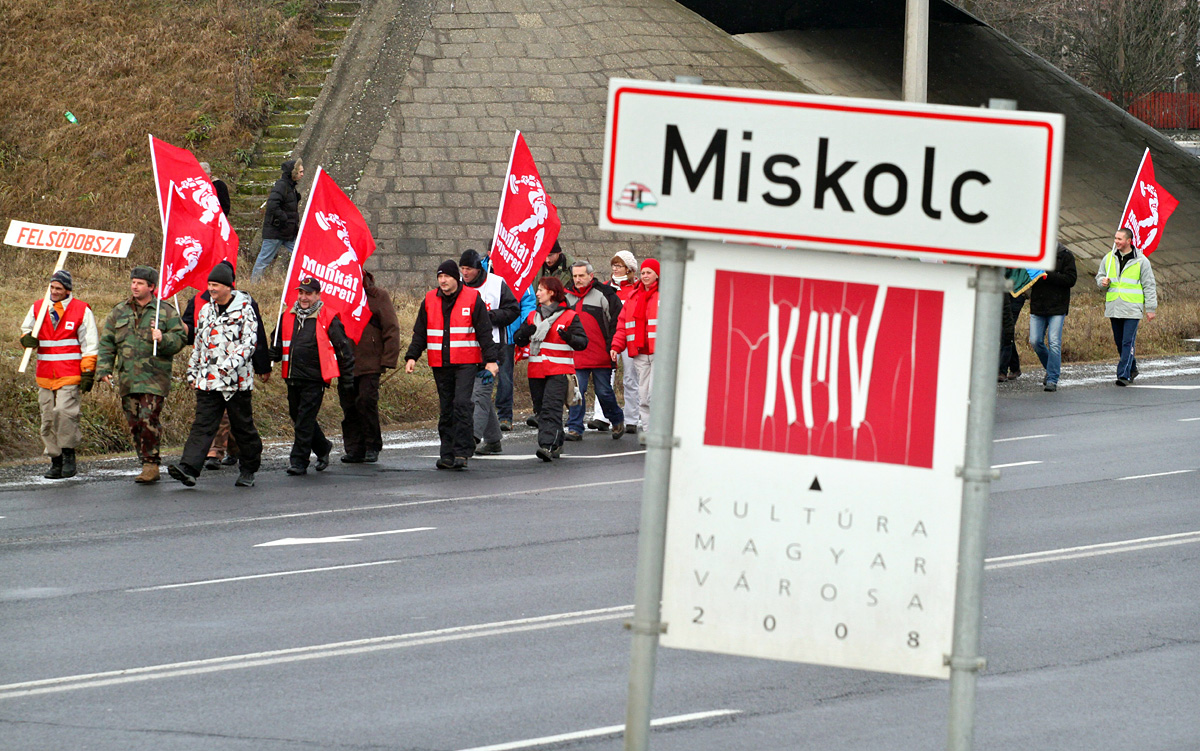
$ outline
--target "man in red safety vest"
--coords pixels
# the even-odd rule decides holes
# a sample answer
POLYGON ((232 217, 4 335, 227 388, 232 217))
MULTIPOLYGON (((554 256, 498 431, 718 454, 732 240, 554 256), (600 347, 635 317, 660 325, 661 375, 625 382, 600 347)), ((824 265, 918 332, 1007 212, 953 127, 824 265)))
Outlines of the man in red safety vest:
POLYGON ((21 344, 27 348, 37 348, 36 378, 41 419, 40 431, 45 453, 51 460, 51 469, 43 476, 48 479, 70 478, 76 474, 75 450, 82 438, 79 421, 80 411, 80 394, 90 391, 94 382, 99 343, 98 333, 93 313, 88 304, 72 296, 73 281, 69 270, 59 270, 53 274, 50 284, 50 305, 37 332, 33 330, 44 300, 34 301, 21 326, 21 344))
POLYGON ((324 434, 317 419, 323 401, 324 391, 335 377, 341 390, 353 389, 354 355, 353 345, 335 311, 321 302, 321 284, 315 278, 301 279, 297 287, 297 299, 292 308, 283 314, 278 332, 272 336, 272 360, 281 361, 281 374, 287 385, 289 413, 294 425, 294 439, 287 474, 295 476, 306 474, 311 453, 316 455, 315 470, 319 472, 327 469, 333 444, 324 434))
POLYGON ((483 367, 494 377, 498 371, 498 348, 492 336, 492 323, 485 303, 478 290, 462 285, 459 266, 452 260, 446 260, 437 268, 437 288, 428 292, 414 324, 413 337, 405 356, 405 373, 413 374, 417 359, 426 351, 438 390, 440 406, 438 429, 441 442, 440 457, 436 463, 438 469, 466 470, 468 458, 474 450, 473 427, 474 406, 472 398, 476 373, 483 367))

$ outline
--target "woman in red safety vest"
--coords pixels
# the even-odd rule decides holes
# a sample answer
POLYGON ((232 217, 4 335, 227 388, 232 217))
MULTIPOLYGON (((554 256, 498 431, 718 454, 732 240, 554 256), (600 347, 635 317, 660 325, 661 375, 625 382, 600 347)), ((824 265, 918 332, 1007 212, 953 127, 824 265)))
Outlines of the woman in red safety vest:
POLYGON ((649 428, 650 408, 659 298, 659 262, 651 257, 642 263, 639 274, 641 282, 622 308, 610 354, 615 365, 619 353, 627 350, 637 375, 638 385, 638 433, 645 433, 649 428))
POLYGON ((589 341, 577 314, 567 306, 565 288, 557 277, 545 276, 538 281, 535 295, 537 306, 514 335, 514 345, 531 347, 528 369, 529 386, 538 425, 538 443, 537 456, 547 463, 559 456, 564 438, 563 431, 563 412, 568 396, 569 376, 575 373, 573 352, 586 349, 589 341))

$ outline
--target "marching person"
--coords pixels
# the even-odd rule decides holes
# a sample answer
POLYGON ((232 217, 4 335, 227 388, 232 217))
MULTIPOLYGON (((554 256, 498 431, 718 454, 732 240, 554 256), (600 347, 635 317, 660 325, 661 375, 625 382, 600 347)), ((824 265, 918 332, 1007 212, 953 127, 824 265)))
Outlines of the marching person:
POLYGON ((117 304, 106 319, 100 337, 96 379, 110 384, 115 374, 122 408, 132 435, 133 445, 143 469, 133 482, 141 484, 156 483, 160 477, 161 410, 170 389, 173 358, 186 345, 186 329, 172 304, 165 300, 155 302, 158 274, 153 267, 137 266, 131 272, 129 298, 117 304))
MULTIPOLYGON (((614 289, 623 307, 640 284, 638 277, 638 263, 630 251, 618 251, 610 261, 611 275, 608 285, 614 289)), ((621 366, 623 385, 623 401, 622 408, 626 432, 636 431, 639 422, 638 391, 637 373, 627 352, 621 352, 621 366)), ((594 421, 596 429, 608 429, 604 426, 609 422, 604 414, 603 406, 597 401, 596 414, 594 421)), ((614 367, 614 384, 616 371, 614 367)))
POLYGON ((282 315, 279 330, 272 335, 272 361, 281 361, 281 376, 287 384, 289 414, 294 426, 294 440, 286 473, 293 476, 306 475, 311 453, 316 456, 315 471, 322 472, 328 467, 333 444, 324 434, 317 420, 325 390, 334 378, 338 378, 338 389, 344 392, 353 390, 354 357, 353 346, 337 313, 322 303, 320 282, 308 276, 298 283, 296 303, 282 315))
MULTIPOLYGON (((209 447, 204 466, 205 470, 217 470, 224 466, 231 466, 238 463, 236 448, 236 442, 232 440, 228 414, 222 416, 220 426, 209 447)), ((269 382, 272 364, 264 321, 257 303, 251 295, 250 303, 258 323, 255 350, 253 357, 253 370, 263 383, 269 382)), ((211 299, 210 293, 206 290, 191 297, 181 318, 187 333, 187 344, 194 344, 196 326, 201 312, 211 299)), ((226 267, 236 289, 236 272, 232 264, 226 259, 217 264, 226 267)))
POLYGON ((229 190, 225 182, 218 178, 212 178, 211 165, 207 162, 200 162, 199 165, 212 184, 223 214, 227 217, 229 217, 231 206, 229 190))
POLYGON ((1139 375, 1135 354, 1136 333, 1142 317, 1152 321, 1156 317, 1157 303, 1156 283, 1149 259, 1132 244, 1133 234, 1129 228, 1120 228, 1114 236, 1114 249, 1105 256, 1096 273, 1096 284, 1106 291, 1105 316, 1110 319, 1115 344, 1120 355, 1117 373, 1116 386, 1127 386, 1139 375))
POLYGON ((611 361, 615 364, 619 354, 627 351, 636 372, 638 384, 638 396, 639 434, 644 433, 649 429, 654 356, 659 298, 659 262, 651 257, 641 264, 639 275, 641 282, 622 309, 610 352, 611 361))
POLYGON ((575 261, 563 251, 559 242, 556 240, 539 270, 538 277, 553 276, 559 279, 564 288, 572 282, 571 269, 575 261))
POLYGON ((364 271, 363 283, 371 316, 357 345, 353 344, 354 366, 352 388, 342 389, 339 377, 339 397, 344 418, 342 424, 344 451, 341 461, 345 463, 376 463, 383 445, 378 406, 381 373, 397 367, 400 341, 399 324, 394 306, 386 290, 376 285, 373 274, 364 271))
POLYGON ((579 403, 569 408, 565 436, 566 440, 577 441, 582 439, 587 395, 590 380, 594 387, 597 403, 611 422, 612 439, 619 439, 625 432, 624 415, 616 400, 612 385, 612 370, 614 365, 609 354, 622 305, 615 291, 607 285, 596 283, 593 266, 587 261, 576 261, 572 267, 573 284, 566 289, 566 303, 578 316, 589 341, 586 348, 574 353, 574 363, 582 398, 579 403))
POLYGON ((232 434, 240 450, 238 487, 253 487, 255 474, 261 464, 262 442, 253 420, 252 403, 253 384, 252 359, 256 348, 258 321, 249 294, 234 289, 234 278, 229 264, 217 264, 207 277, 210 300, 200 311, 195 331, 195 341, 186 376, 196 393, 196 404, 194 421, 179 462, 168 466, 168 474, 186 486, 194 486, 204 464, 206 451, 218 429, 222 416, 228 413, 232 434))
POLYGON ((1029 341, 1046 372, 1043 384, 1045 392, 1056 392, 1061 370, 1062 335, 1065 319, 1069 311, 1071 288, 1077 283, 1077 273, 1074 255, 1061 241, 1057 246, 1055 268, 1034 284, 1030 291, 1030 318, 1029 341))
POLYGON ((440 456, 435 465, 438 469, 466 470, 473 448, 473 391, 476 372, 482 367, 494 376, 498 371, 496 346, 491 334, 492 324, 485 303, 477 290, 461 284, 459 265, 448 258, 437 269, 437 288, 428 292, 414 322, 413 337, 405 356, 405 373, 413 374, 417 360, 426 349, 438 391, 440 410, 438 428, 441 445, 440 456))
POLYGON ((587 349, 588 337, 578 315, 568 306, 565 288, 556 276, 547 276, 539 279, 535 295, 539 305, 515 334, 514 340, 517 345, 530 347, 528 371, 529 386, 537 422, 538 431, 536 456, 548 463, 559 456, 563 440, 562 415, 568 396, 569 380, 567 376, 575 372, 574 353, 587 349))
MULTIPOLYGON (((491 274, 485 269, 483 260, 475 249, 467 249, 460 257, 459 265, 463 284, 478 291, 487 307, 492 326, 492 336, 498 347, 498 352, 502 352, 507 335, 507 327, 518 317, 519 305, 511 289, 505 280, 497 274, 491 274)), ((496 378, 486 371, 479 371, 476 376, 472 399, 474 404, 474 436, 477 443, 476 453, 485 454, 502 453, 501 430, 496 406, 491 396, 496 378)))
POLYGON ((297 187, 304 174, 302 159, 297 158, 283 162, 280 177, 275 183, 266 202, 262 233, 263 241, 251 274, 251 281, 258 280, 274 260, 281 245, 290 252, 294 251, 300 220, 299 206, 302 197, 297 187))
POLYGON ((47 479, 69 478, 76 474, 76 449, 82 438, 79 421, 80 411, 80 394, 89 392, 93 386, 98 349, 98 334, 93 312, 87 304, 72 295, 73 283, 71 273, 65 269, 54 272, 50 282, 50 308, 46 313, 36 334, 34 328, 44 300, 34 301, 21 326, 21 343, 23 347, 37 349, 36 379, 41 420, 40 431, 45 453, 51 460, 51 469, 43 476, 47 479))

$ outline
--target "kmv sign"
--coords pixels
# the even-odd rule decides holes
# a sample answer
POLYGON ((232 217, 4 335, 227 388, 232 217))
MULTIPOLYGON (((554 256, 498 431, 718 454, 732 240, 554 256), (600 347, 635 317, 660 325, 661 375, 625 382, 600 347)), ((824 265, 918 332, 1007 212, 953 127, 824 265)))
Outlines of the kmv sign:
POLYGON ((907 257, 937 258, 964 263, 1053 269, 1059 204, 1064 119, 1061 115, 802 95, 614 79, 610 83, 602 188, 600 228, 617 231, 907 257))

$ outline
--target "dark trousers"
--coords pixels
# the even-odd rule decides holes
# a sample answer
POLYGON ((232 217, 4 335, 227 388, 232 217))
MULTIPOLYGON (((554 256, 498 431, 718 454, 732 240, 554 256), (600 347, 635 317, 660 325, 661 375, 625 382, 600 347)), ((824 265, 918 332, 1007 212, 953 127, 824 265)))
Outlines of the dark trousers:
POLYGON ((432 368, 439 397, 439 412, 438 430, 441 443, 440 457, 451 461, 456 457, 470 457, 474 451, 473 428, 473 393, 476 373, 479 367, 475 364, 462 365, 452 365, 432 368))
POLYGON ((354 387, 353 391, 339 389, 339 400, 344 416, 341 425, 343 433, 344 453, 349 456, 361 458, 368 451, 378 452, 382 450, 382 437, 378 410, 380 373, 374 373, 354 377, 354 387))
POLYGON ((1026 296, 1022 295, 1015 298, 1009 296, 1007 300, 1011 311, 1012 323, 1014 330, 1013 335, 1009 337, 1009 342, 1007 356, 1002 352, 1002 363, 1005 363, 1009 373, 1016 375, 1021 373, 1021 368, 1015 336, 1015 328, 1026 300, 1026 296))
POLYGON ((515 344, 501 344, 500 351, 499 371, 497 375, 497 384, 495 396, 495 403, 498 419, 511 422, 513 417, 514 374, 515 360, 515 344))
POLYGON ((1118 365, 1117 377, 1122 379, 1131 380, 1138 374, 1138 369, 1135 354, 1136 335, 1141 319, 1132 319, 1110 318, 1114 341, 1120 357, 1118 365))
POLYGON ((196 407, 194 420, 180 463, 185 470, 194 477, 199 477, 208 449, 220 425, 222 416, 228 415, 232 434, 240 447, 239 468, 243 471, 256 473, 261 463, 262 442, 254 424, 251 399, 253 391, 236 391, 228 401, 224 397, 225 392, 196 390, 196 407))
POLYGON ((529 378, 530 391, 538 424, 538 446, 546 448, 560 448, 563 442, 563 411, 567 395, 568 381, 566 375, 553 375, 543 378, 529 378))
POLYGON ((290 465, 300 467, 308 467, 311 452, 319 457, 328 455, 332 448, 332 443, 324 434, 317 419, 322 404, 326 386, 323 381, 294 379, 288 379, 287 386, 289 414, 294 426, 294 440, 290 456, 290 465))

